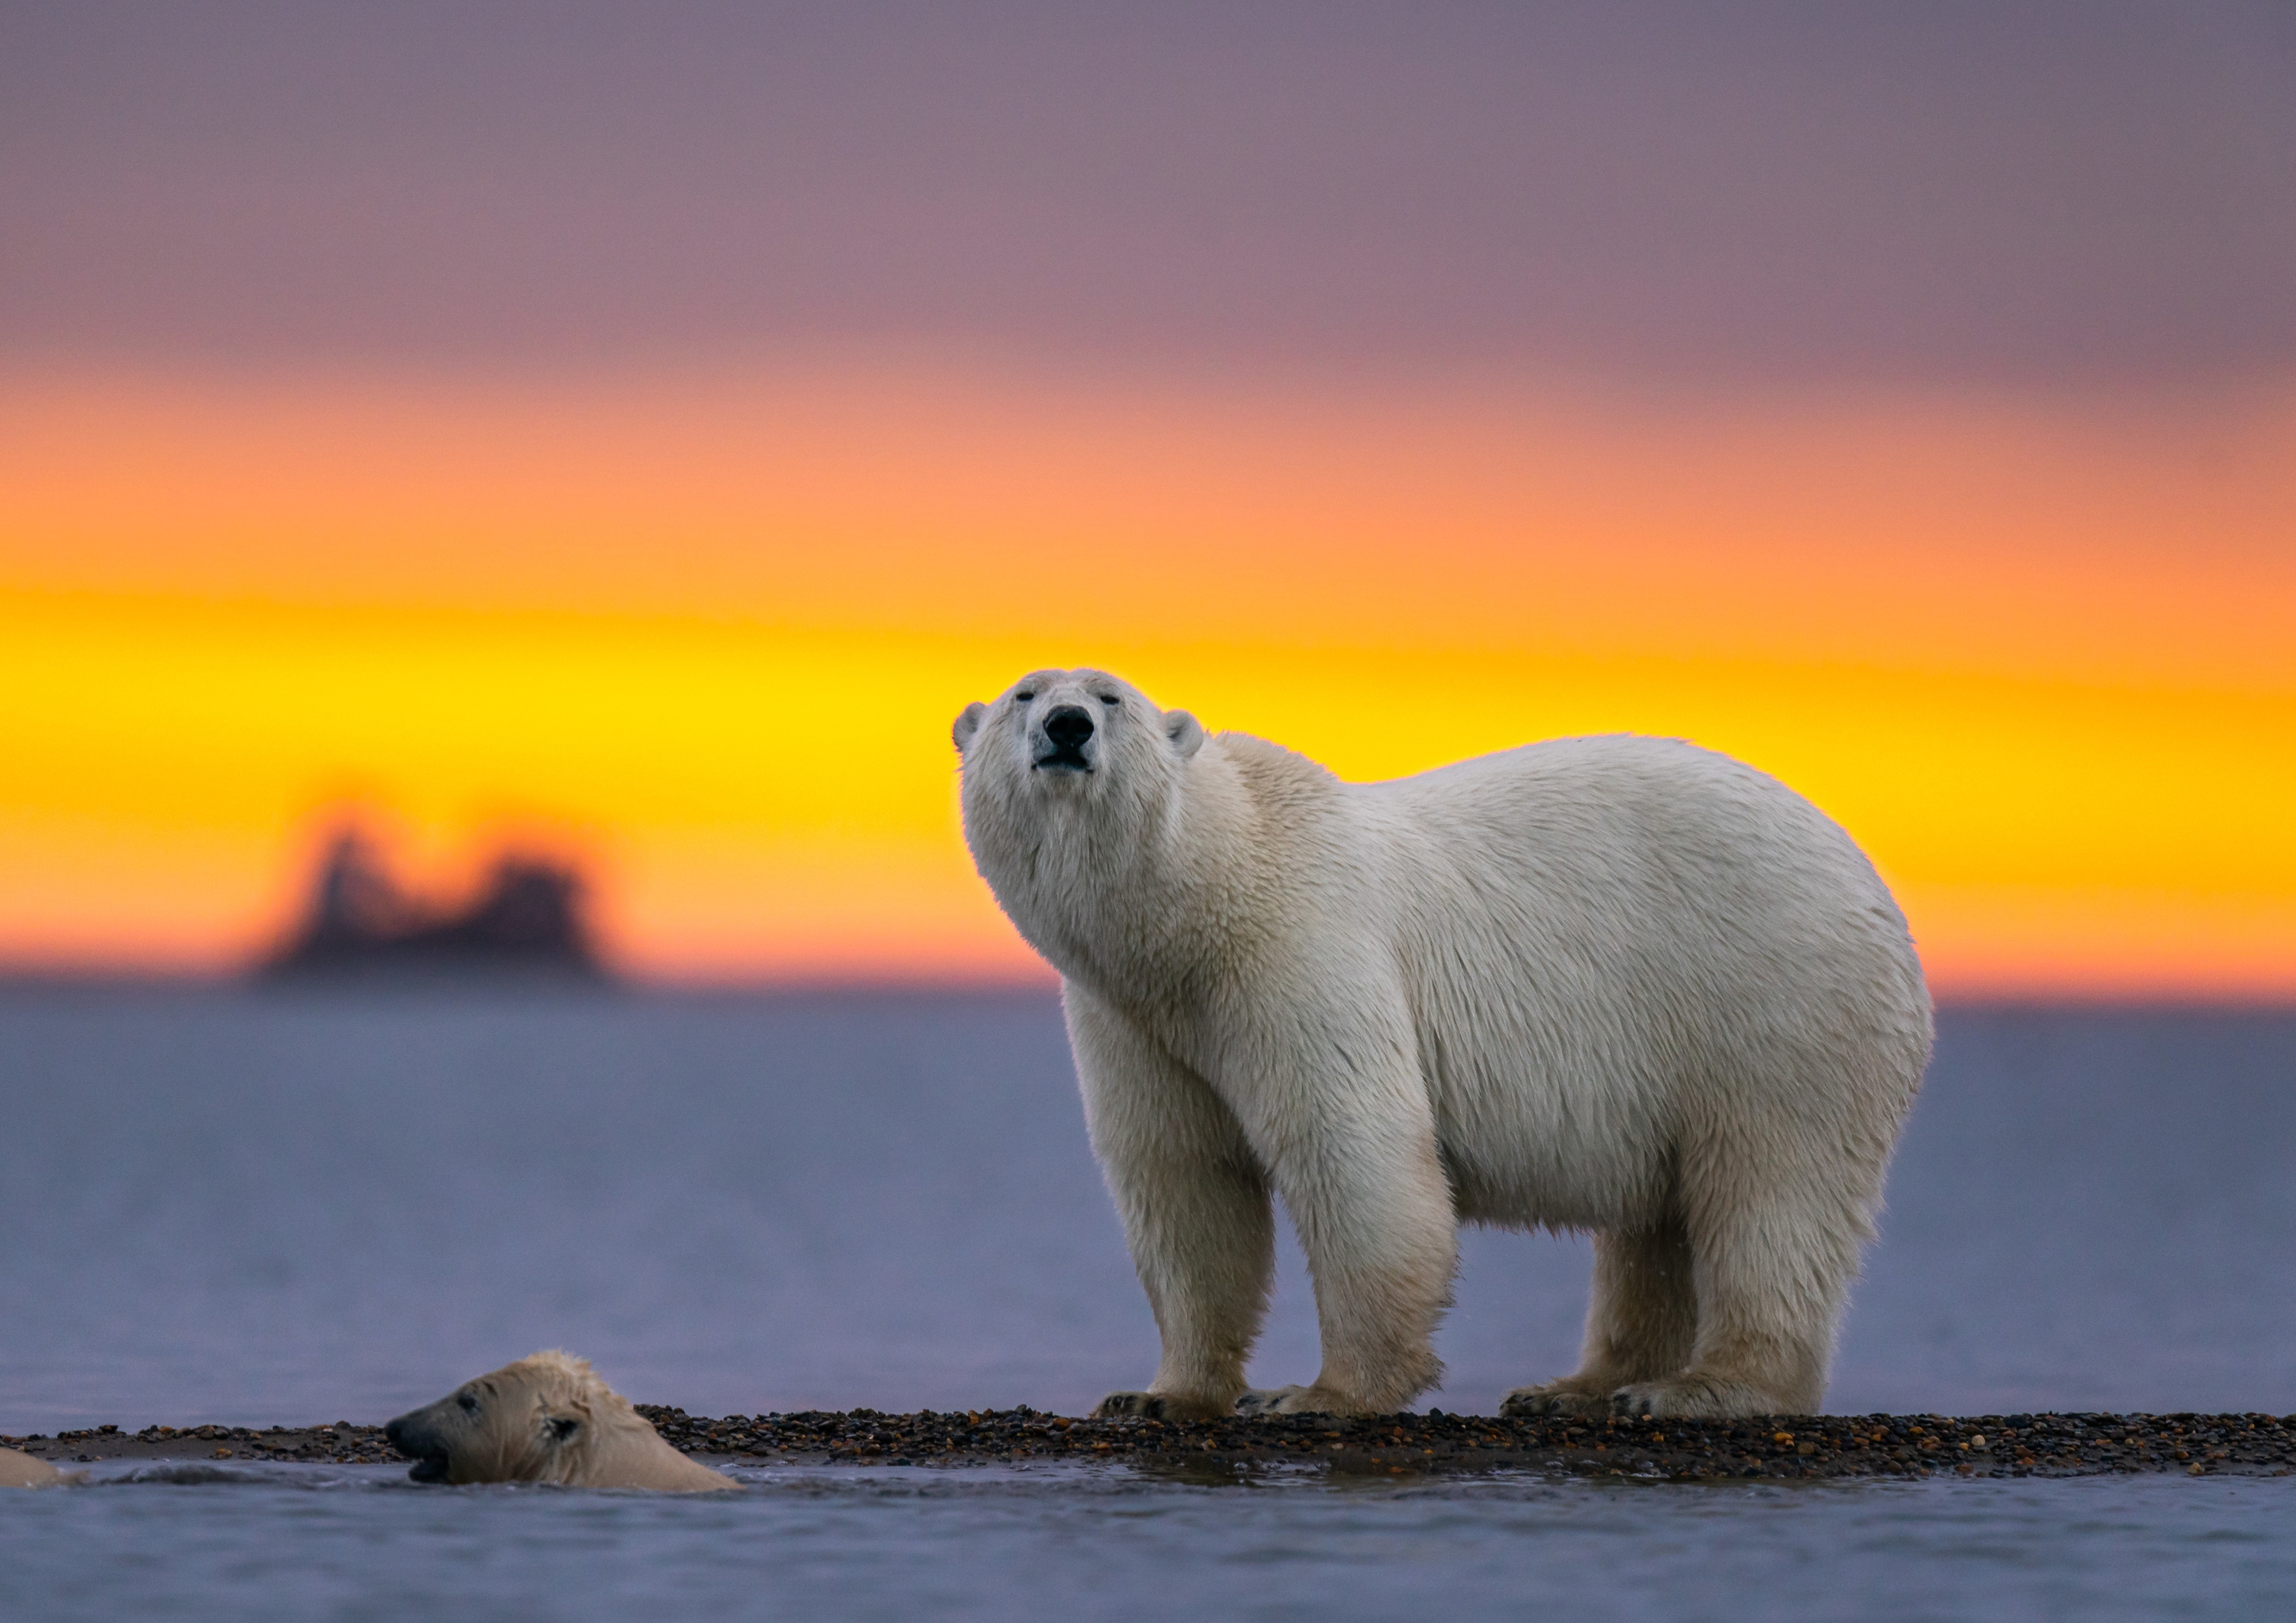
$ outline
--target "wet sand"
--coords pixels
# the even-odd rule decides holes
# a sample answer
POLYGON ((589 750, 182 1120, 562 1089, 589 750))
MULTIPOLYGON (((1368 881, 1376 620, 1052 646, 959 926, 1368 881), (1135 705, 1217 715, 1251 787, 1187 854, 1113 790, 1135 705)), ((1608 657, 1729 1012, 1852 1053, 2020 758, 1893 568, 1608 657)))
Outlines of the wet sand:
MULTIPOLYGON (((1991 1478, 2150 1472, 2276 1477, 2296 1472, 2296 1418, 2249 1414, 1783 1417, 1756 1421, 1514 1419, 1431 1414, 1347 1419, 1319 1416, 1255 1417, 1206 1422, 1078 1419, 1023 1410, 939 1414, 815 1413, 704 1418, 672 1407, 638 1405, 669 1442, 696 1457, 752 1463, 955 1465, 1055 1460, 1114 1462, 1219 1478, 1269 1468, 1316 1467, 1340 1473, 1397 1476, 1529 1471, 1556 1475, 1685 1480, 1825 1479, 1950 1475, 1991 1478)), ((0 1436, 1 1444, 58 1463, 117 1459, 262 1460, 366 1463, 399 1461, 378 1427, 343 1425, 303 1428, 152 1427, 132 1434, 111 1427, 22 1438, 0 1436)))

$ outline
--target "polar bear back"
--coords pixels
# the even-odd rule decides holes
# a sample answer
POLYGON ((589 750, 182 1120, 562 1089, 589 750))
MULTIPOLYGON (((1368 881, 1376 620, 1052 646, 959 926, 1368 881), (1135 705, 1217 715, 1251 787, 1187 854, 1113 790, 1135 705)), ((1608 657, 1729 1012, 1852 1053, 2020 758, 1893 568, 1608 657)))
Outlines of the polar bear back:
POLYGON ((36 1488, 57 1485, 68 1480, 65 1475, 51 1463, 15 1449, 0 1448, 0 1488, 36 1488))
POLYGON ((1341 800, 1365 848, 1357 870, 1377 877, 1354 902, 1382 912, 1413 1008, 1426 1074, 1463 1216, 1562 1225, 1611 1225, 1661 1197, 1669 1161, 1704 1122, 1767 1117, 1786 1143, 1814 1131, 1859 1138, 1856 1160, 1885 1160, 1930 1045, 1930 1002, 1903 918, 1865 856, 1834 823, 1777 781, 1724 757, 1673 740, 1603 737, 1549 741, 1385 783, 1344 786, 1341 800))

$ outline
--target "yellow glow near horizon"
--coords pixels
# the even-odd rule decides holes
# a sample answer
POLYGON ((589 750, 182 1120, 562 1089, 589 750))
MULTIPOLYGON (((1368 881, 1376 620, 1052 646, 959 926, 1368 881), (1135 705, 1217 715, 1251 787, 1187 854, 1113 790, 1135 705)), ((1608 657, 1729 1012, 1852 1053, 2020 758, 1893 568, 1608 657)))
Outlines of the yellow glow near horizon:
POLYGON ((12 701, 0 718, 0 960, 215 969, 242 960, 282 924, 314 819, 342 800, 381 807, 433 872, 488 830, 514 829, 581 849, 602 876, 603 922, 619 961, 669 977, 1014 979, 1042 976, 972 873, 955 824, 950 717, 1039 663, 1104 664, 1212 725, 1275 736, 1355 780, 1390 776, 1547 735, 1620 729, 1681 735, 1742 757, 1802 790, 1866 843, 1901 895, 1942 991, 2271 996, 2296 991, 2296 412, 2269 397, 2245 412, 2142 417, 1941 401, 1684 406, 1652 414, 1475 398, 1306 400, 844 378, 552 389, 31 381, 0 390, 0 637, 12 701))

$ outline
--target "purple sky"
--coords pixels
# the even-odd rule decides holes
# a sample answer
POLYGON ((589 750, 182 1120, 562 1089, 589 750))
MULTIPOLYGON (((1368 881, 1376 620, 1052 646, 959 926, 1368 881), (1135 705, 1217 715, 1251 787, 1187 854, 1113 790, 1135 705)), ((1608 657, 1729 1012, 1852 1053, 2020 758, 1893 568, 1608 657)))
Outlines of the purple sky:
POLYGON ((0 5, 0 366, 92 362, 557 366, 909 347, 1070 361, 1694 381, 2183 385, 2285 374, 2296 362, 2296 4, 1550 4, 861 5, 101 4, 0 5))

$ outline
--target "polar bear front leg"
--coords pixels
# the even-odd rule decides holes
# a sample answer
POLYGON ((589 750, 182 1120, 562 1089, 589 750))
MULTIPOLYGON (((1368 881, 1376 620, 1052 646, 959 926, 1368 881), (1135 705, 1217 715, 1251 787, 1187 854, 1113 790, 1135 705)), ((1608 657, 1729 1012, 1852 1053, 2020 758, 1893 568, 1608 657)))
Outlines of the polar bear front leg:
POLYGON ((1449 1301, 1456 1259, 1456 1216, 1437 1150, 1431 1107, 1408 1049, 1400 1035, 1364 1034, 1360 1028, 1306 1059, 1321 1064, 1277 1064, 1250 1093, 1247 1127, 1268 1163, 1302 1244, 1315 1291, 1323 1354, 1323 1366, 1313 1384, 1250 1395, 1251 1413, 1394 1414, 1440 1381, 1443 1368, 1433 1349, 1433 1332, 1449 1301))
POLYGON ((1104 1002, 1070 983, 1064 1004, 1092 1143, 1127 1233, 1128 1242, 1160 1332, 1162 1353, 1157 1373, 1146 1390, 1111 1393, 1097 1408, 1098 1414, 1202 1419, 1229 1414, 1244 1387, 1244 1366, 1264 1319, 1274 1273, 1274 1224, 1268 1183, 1235 1118, 1208 1084, 1104 1002))

